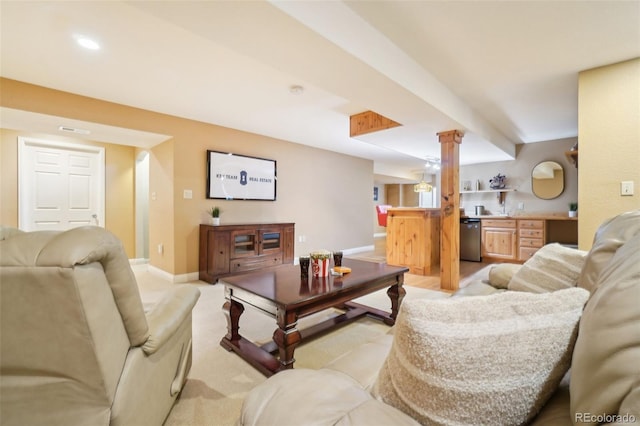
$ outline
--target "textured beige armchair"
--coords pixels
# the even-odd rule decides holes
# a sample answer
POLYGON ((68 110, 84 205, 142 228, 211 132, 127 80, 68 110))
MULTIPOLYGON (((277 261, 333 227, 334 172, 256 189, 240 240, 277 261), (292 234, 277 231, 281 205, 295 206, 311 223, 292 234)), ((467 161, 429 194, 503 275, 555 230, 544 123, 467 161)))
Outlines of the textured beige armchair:
POLYGON ((3 425, 162 425, 182 387, 191 365, 192 310, 200 294, 198 289, 187 285, 177 285, 145 313, 134 275, 120 241, 101 227, 84 227, 62 232, 15 232, 4 229, 0 233, 0 420, 3 425))

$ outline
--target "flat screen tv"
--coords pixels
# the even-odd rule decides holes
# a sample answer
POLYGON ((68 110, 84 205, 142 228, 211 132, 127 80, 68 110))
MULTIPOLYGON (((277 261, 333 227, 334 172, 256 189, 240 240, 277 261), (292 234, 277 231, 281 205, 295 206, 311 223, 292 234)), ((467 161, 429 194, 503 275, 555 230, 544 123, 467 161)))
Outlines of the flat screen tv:
POLYGON ((217 151, 207 150, 207 198, 212 199, 239 200, 253 200, 276 201, 276 161, 267 159, 217 151))

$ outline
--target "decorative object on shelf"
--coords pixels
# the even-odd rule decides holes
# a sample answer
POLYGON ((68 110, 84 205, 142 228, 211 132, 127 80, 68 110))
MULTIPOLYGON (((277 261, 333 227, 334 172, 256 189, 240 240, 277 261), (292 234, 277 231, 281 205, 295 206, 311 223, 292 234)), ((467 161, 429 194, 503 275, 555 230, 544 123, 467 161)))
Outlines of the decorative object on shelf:
POLYGON ((577 217, 578 203, 576 202, 571 202, 573 203, 569 203, 569 211, 568 213, 569 217, 577 217))
POLYGON ((471 191, 472 189, 472 185, 470 180, 465 180, 463 181, 462 182, 462 191, 471 191))
POLYGON ((211 214, 211 224, 215 226, 220 225, 220 217, 221 209, 217 206, 213 206, 209 211, 210 216, 211 214))
POLYGON ((493 177, 489 182, 490 182, 490 188, 493 189, 503 189, 507 186, 505 182, 506 176, 499 173, 498 175, 493 177))
POLYGON ((329 277, 329 267, 331 255, 331 252, 324 250, 318 250, 310 253, 311 265, 312 272, 314 277, 329 277))

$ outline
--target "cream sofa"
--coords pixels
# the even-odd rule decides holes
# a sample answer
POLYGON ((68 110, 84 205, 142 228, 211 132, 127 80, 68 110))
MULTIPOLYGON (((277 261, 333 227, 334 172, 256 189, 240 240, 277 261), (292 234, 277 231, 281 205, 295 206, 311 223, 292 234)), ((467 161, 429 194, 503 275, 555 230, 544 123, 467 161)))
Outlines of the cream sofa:
MULTIPOLYGON (((512 424, 559 425, 608 423, 617 424, 638 424, 640 420, 640 210, 617 216, 600 226, 590 252, 575 252, 581 263, 569 288, 537 294, 494 288, 488 276, 459 293, 476 297, 457 297, 434 301, 405 301, 393 332, 377 340, 358 347, 319 370, 289 370, 277 374, 252 390, 244 402, 238 425, 308 424, 321 425, 395 425, 426 424, 512 424), (418 324, 435 309, 431 319, 424 319, 436 331, 427 337, 440 344, 463 330, 473 329, 474 321, 481 331, 485 325, 482 313, 501 309, 502 301, 511 298, 520 302, 507 306, 507 310, 525 311, 530 308, 534 310, 532 320, 499 321, 492 323, 512 327, 516 323, 527 323, 524 327, 541 328, 533 331, 533 341, 511 335, 506 336, 489 333, 459 339, 439 354, 446 360, 440 366, 433 360, 439 356, 426 353, 424 342, 404 333, 411 328, 409 317, 418 324), (537 361, 555 351, 559 354, 544 371, 539 393, 533 396, 534 403, 524 409, 525 420, 508 417, 512 408, 528 398, 529 383, 538 377, 537 361), (552 303, 561 308, 573 302, 573 307, 558 314, 563 322, 573 314, 575 321, 564 326, 563 345, 548 344, 546 338, 557 331, 553 325, 546 329, 544 323, 556 314, 552 308, 542 314, 531 307, 535 305, 543 310, 552 303), (479 360, 494 365, 497 374, 503 373, 501 367, 514 362, 516 374, 525 374, 510 381, 509 373, 495 382, 492 377, 476 378, 477 365, 466 365, 465 350, 472 364, 479 360), (456 310, 459 306, 469 311, 462 314, 472 324, 448 324, 448 309, 456 310), (507 346, 513 346, 527 362, 520 362, 503 353, 512 350, 499 340, 505 337, 507 346), (479 347, 491 354, 485 358, 472 356, 479 347), (492 387, 498 383, 512 387, 501 393, 492 387), (438 372, 430 371, 431 367, 448 377, 438 382, 438 372), (428 368, 421 370, 413 367, 423 361, 428 368), (463 351, 462 357, 457 358, 449 352, 463 351), (446 388, 444 395, 436 395, 442 388, 446 388)), ((564 260, 536 271, 533 259, 522 267, 508 267, 495 276, 504 288, 517 274, 533 276, 533 285, 540 285, 535 273, 556 277, 550 271, 561 266, 564 260)))
POLYGON ((182 388, 191 365, 192 309, 199 297, 199 289, 178 285, 145 313, 133 272, 120 241, 101 227, 83 227, 64 232, 21 232, 14 229, 0 228, 0 287, 1 331, 0 366, 0 419, 3 426, 46 425, 77 426, 96 425, 161 425, 182 388))

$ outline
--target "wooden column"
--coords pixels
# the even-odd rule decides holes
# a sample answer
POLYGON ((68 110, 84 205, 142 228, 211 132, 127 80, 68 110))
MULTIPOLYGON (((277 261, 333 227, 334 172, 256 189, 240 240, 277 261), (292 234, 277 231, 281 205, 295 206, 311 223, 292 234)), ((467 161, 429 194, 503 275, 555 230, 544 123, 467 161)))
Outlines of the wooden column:
POLYGON ((457 130, 437 133, 441 144, 441 222, 440 269, 441 289, 453 291, 459 289, 460 273, 459 267, 460 215, 459 170, 459 146, 462 141, 463 133, 457 130))

